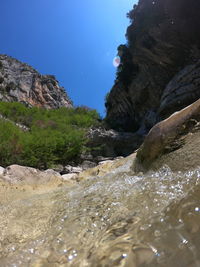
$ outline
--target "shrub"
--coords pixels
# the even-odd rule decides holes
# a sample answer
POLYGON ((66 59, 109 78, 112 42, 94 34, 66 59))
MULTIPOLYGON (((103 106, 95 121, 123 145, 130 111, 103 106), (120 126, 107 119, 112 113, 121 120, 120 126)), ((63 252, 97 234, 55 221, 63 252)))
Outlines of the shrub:
POLYGON ((11 123, 3 120, 0 120, 0 163, 2 166, 6 166, 12 164, 16 162, 20 162, 21 157, 22 147, 23 133, 18 127, 11 123))
POLYGON ((88 128, 98 123, 99 117, 96 111, 80 107, 73 109, 61 108, 54 110, 48 110, 40 108, 29 108, 19 103, 10 103, 0 102, 0 114, 1 114, 14 122, 0 120, 0 165, 5 166, 12 164, 20 164, 35 167, 42 169, 50 168, 52 165, 59 164, 66 164, 70 161, 78 160, 81 153, 85 148, 86 139, 85 137, 85 133, 88 128), (13 122, 25 124, 30 130, 27 132, 22 132, 13 122))

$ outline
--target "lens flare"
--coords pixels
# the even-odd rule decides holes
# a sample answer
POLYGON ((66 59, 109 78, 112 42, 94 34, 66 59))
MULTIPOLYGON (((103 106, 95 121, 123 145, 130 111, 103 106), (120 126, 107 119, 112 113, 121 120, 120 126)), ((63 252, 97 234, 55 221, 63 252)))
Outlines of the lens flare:
POLYGON ((115 57, 114 57, 113 61, 113 65, 114 67, 118 67, 120 64, 120 58, 121 57, 117 56, 115 57))

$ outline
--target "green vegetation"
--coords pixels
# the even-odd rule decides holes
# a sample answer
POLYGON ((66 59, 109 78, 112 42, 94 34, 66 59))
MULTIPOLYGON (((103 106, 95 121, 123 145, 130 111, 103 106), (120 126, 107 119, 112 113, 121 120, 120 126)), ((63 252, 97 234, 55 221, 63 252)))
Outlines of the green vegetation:
POLYGON ((19 164, 38 168, 45 169, 57 164, 66 164, 70 161, 77 161, 81 153, 85 148, 86 139, 85 134, 88 128, 99 123, 99 116, 95 110, 91 110, 86 107, 80 107, 73 109, 61 108, 54 110, 49 110, 35 107, 31 108, 25 107, 23 104, 15 102, 12 103, 0 102, 0 114, 7 118, 9 120, 0 119, 0 166, 7 166, 11 164, 19 164), (29 131, 23 131, 14 123, 19 123, 24 125, 30 129, 29 131))

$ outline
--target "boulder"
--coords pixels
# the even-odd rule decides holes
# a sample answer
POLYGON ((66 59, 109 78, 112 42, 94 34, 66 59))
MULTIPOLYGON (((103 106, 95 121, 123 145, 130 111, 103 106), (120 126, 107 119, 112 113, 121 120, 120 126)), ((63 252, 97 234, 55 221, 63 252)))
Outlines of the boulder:
POLYGON ((49 182, 52 182, 60 180, 61 182, 61 178, 62 178, 60 174, 52 170, 42 171, 39 170, 34 168, 17 165, 11 165, 6 168, 3 174, 2 179, 12 184, 29 184, 31 185, 36 184, 40 185, 41 184, 45 184, 49 182))
POLYGON ((86 160, 82 162, 81 167, 83 170, 84 170, 95 167, 97 164, 96 163, 91 161, 86 160))
POLYGON ((3 175, 5 170, 6 169, 0 166, 0 175, 3 175))
POLYGON ((100 178, 105 175, 107 174, 109 175, 119 173, 124 173, 125 171, 130 172, 135 161, 136 153, 134 153, 124 158, 120 158, 113 160, 109 160, 105 161, 93 168, 88 169, 83 171, 84 172, 79 173, 76 179, 79 181, 90 179, 96 177, 100 178))
POLYGON ((129 155, 141 144, 143 140, 143 136, 142 135, 137 133, 123 132, 119 132, 111 129, 109 130, 100 127, 98 128, 91 128, 89 131, 87 136, 89 140, 86 146, 90 148, 90 153, 93 157, 93 161, 97 163, 104 160, 108 160, 113 159, 119 156, 125 156, 129 155))
MULTIPOLYGON (((184 145, 185 141, 184 138, 188 135, 193 135, 192 131, 199 130, 200 114, 200 99, 195 102, 187 107, 178 112, 175 113, 168 118, 160 122, 154 126, 146 137, 143 144, 139 149, 137 153, 136 170, 141 169, 148 169, 152 167, 152 163, 157 159, 159 159, 162 155, 167 154, 180 148, 184 145)), ((185 163, 181 160, 186 155, 180 155, 174 161, 177 166, 179 161, 182 166, 182 170, 184 167, 184 165, 188 165, 187 161, 190 163, 189 166, 193 166, 192 161, 199 162, 200 152, 196 154, 192 151, 190 145, 190 153, 188 154, 188 158, 185 163)), ((192 148, 195 150, 199 151, 199 140, 193 140, 193 143, 196 144, 196 149, 192 148)), ((164 164, 168 164, 167 159, 164 164)))
POLYGON ((65 165, 67 166, 64 166, 62 173, 61 171, 62 175, 64 174, 73 173, 79 173, 83 171, 83 168, 79 166, 75 167, 70 165, 65 165))
POLYGON ((77 175, 77 173, 70 173, 62 175, 62 179, 65 181, 76 181, 77 175))

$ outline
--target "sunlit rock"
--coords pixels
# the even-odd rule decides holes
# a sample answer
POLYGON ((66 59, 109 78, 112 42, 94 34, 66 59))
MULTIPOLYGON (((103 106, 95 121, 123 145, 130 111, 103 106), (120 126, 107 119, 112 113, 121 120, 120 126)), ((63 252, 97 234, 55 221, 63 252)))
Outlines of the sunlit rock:
POLYGON ((187 107, 178 112, 175 113, 168 118, 160 122, 154 126, 146 137, 143 144, 140 148, 137 153, 137 158, 138 168, 151 168, 154 161, 160 162, 160 167, 163 164, 167 164, 174 170, 186 170, 190 168, 199 166, 199 161, 200 155, 199 146, 200 138, 199 140, 200 104, 200 99, 195 102, 187 107), (164 157, 165 161, 162 160, 162 156, 164 157))
POLYGON ((42 75, 30 66, 15 59, 6 55, 0 55, 0 100, 9 102, 16 101, 21 102, 29 106, 34 106, 46 108, 72 107, 72 103, 65 91, 63 87, 61 87, 56 79, 53 75, 42 75))
POLYGON ((4 175, 3 174, 5 170, 6 169, 0 166, 0 175, 4 175))
POLYGON ((75 173, 79 173, 83 171, 83 168, 79 166, 75 167, 70 165, 65 165, 67 166, 64 166, 62 173, 62 174, 75 173))
POLYGON ((6 168, 2 176, 4 180, 12 184, 20 184, 39 185, 51 182, 56 182, 60 180, 61 180, 61 175, 58 173, 52 170, 42 171, 39 170, 34 168, 17 165, 11 165, 6 168))
POLYGON ((76 181, 77 175, 76 173, 70 173, 62 175, 62 179, 65 181, 76 181))

